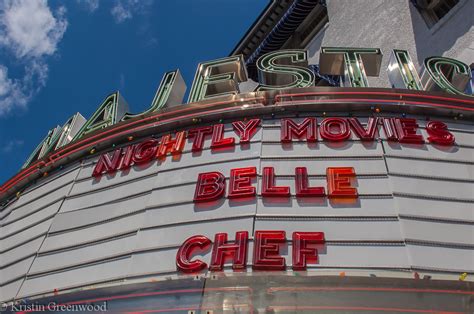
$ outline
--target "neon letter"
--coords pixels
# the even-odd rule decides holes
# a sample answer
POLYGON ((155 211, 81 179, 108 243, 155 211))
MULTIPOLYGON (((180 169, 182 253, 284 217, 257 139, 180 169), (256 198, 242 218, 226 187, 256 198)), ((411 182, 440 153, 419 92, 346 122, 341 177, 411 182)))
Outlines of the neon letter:
POLYGON ((275 176, 273 167, 263 167, 262 185, 262 189, 261 193, 263 197, 290 197, 290 187, 286 186, 275 186, 275 176))
POLYGON ((232 123, 235 132, 236 132, 240 139, 240 143, 248 143, 251 141, 250 140, 257 131, 257 127, 259 126, 261 120, 259 119, 252 119, 247 122, 241 121, 236 121, 232 123))
POLYGON ((196 102, 207 98, 239 93, 239 85, 238 83, 247 81, 247 73, 243 55, 239 55, 201 63, 198 66, 190 92, 188 100, 188 103, 196 102))
POLYGON ((394 49, 391 54, 387 71, 389 80, 393 88, 407 89, 416 90, 423 90, 422 84, 408 51, 404 50, 400 50, 394 49))
POLYGON ((357 118, 348 118, 348 120, 352 128, 355 132, 356 135, 363 141, 373 141, 375 137, 376 129, 377 131, 378 118, 369 117, 367 125, 367 128, 364 128, 360 122, 357 118))
POLYGON ((224 196, 225 190, 225 177, 219 172, 209 172, 205 173, 201 173, 199 174, 194 197, 194 203, 203 202, 207 202, 216 200, 224 196))
POLYGON ((118 169, 118 165, 119 167, 122 151, 122 149, 118 149, 113 152, 112 159, 110 157, 108 153, 101 155, 93 171, 92 176, 96 177, 100 176, 103 172, 110 173, 118 169))
POLYGON ((454 59, 443 57, 429 57, 424 60, 424 69, 421 80, 426 91, 444 91, 452 94, 468 96, 464 91, 471 79, 471 72, 469 66, 462 62, 454 59))
POLYGON ((346 120, 341 118, 326 118, 321 121, 320 130, 321 138, 331 141, 342 141, 348 139, 351 135, 349 126, 346 120))
POLYGON ((357 198, 358 194, 356 188, 351 187, 351 178, 356 176, 354 168, 350 167, 329 167, 326 171, 328 190, 328 194, 329 198, 357 198))
POLYGON ((279 255, 279 245, 286 243, 286 236, 285 231, 256 231, 255 236, 253 258, 253 263, 252 268, 255 270, 285 270, 286 264, 285 259, 279 255))
POLYGON ((192 273, 201 271, 207 267, 206 263, 198 259, 193 261, 189 260, 193 252, 197 249, 204 251, 211 245, 211 240, 204 236, 200 235, 196 235, 189 238, 182 244, 178 250, 176 257, 176 265, 178 270, 187 273, 192 273))
POLYGON ((381 50, 377 48, 344 48, 322 47, 320 54, 320 73, 330 75, 345 75, 344 84, 348 87, 368 87, 367 75, 372 76, 378 76, 380 71, 382 56, 381 50))
POLYGON ((222 124, 216 124, 214 125, 213 126, 212 135, 211 148, 213 149, 230 146, 234 146, 235 140, 233 137, 227 138, 223 138, 224 136, 224 125, 222 124))
POLYGON ((396 118, 394 121, 397 132, 399 136, 399 143, 407 143, 420 144, 424 143, 423 136, 416 133, 418 126, 416 119, 408 118, 396 118))
POLYGON ((309 248, 308 246, 309 244, 318 245, 323 245, 325 242, 324 232, 293 232, 292 239, 293 237, 292 256, 292 266, 293 270, 306 270, 307 263, 318 263, 318 252, 316 248, 309 248))
POLYGON ((231 169, 231 173, 230 177, 228 198, 235 198, 252 197, 256 195, 256 191, 255 187, 251 186, 251 178, 255 178, 257 173, 256 172, 256 167, 249 167, 243 168, 231 169))
POLYGON ((206 135, 208 135, 212 134, 212 129, 211 125, 206 127, 202 127, 189 130, 188 133, 189 138, 193 138, 192 152, 195 152, 202 151, 205 138, 206 135))
POLYGON ((324 187, 309 187, 308 176, 306 167, 299 167, 295 168, 295 173, 296 179, 295 177, 296 185, 296 196, 299 197, 314 197, 323 196, 325 195, 325 191, 324 187))
POLYGON ((317 139, 317 124, 315 118, 305 118, 302 123, 298 124, 291 119, 282 119, 281 122, 282 123, 281 130, 281 142, 291 142, 293 135, 300 139, 305 136, 308 142, 315 142, 317 139))
POLYGON ((426 129, 427 131, 429 136, 427 138, 429 142, 441 145, 453 145, 455 141, 455 139, 454 135, 450 132, 449 132, 446 124, 440 121, 431 121, 426 125, 426 129))
POLYGON ((248 231, 241 231, 235 234, 235 244, 227 243, 227 233, 217 233, 215 237, 212 256, 211 261, 209 268, 210 271, 222 271, 226 258, 231 257, 233 261, 233 266, 231 267, 235 270, 241 270, 246 268, 247 252, 248 231))
POLYGON ((308 69, 307 52, 304 50, 282 50, 278 51, 273 51, 265 54, 258 59, 257 62, 258 75, 260 84, 257 88, 257 91, 286 89, 293 88, 298 88, 314 86, 315 76, 313 72, 308 69))

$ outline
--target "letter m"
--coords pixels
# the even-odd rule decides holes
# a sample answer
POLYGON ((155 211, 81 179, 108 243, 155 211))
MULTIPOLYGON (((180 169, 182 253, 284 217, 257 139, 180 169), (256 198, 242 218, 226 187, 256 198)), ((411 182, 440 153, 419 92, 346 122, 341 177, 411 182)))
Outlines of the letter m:
POLYGON ((293 136, 299 139, 306 137, 308 142, 315 142, 317 139, 317 122, 315 118, 306 118, 299 124, 290 119, 281 119, 281 142, 287 143, 292 141, 293 136))

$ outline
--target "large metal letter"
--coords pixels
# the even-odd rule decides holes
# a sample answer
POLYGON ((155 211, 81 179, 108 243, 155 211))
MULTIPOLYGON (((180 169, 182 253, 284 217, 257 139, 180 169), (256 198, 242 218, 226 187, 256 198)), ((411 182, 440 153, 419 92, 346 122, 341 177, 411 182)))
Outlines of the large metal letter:
POLYGON ((105 128, 115 124, 120 121, 127 111, 128 109, 128 105, 119 92, 115 92, 107 97, 104 101, 95 112, 87 121, 76 135, 73 140, 76 140, 80 138, 97 130, 105 128))
POLYGON ((239 83, 242 82, 247 81, 247 73, 243 57, 242 55, 239 55, 201 63, 198 66, 190 92, 188 100, 188 103, 196 102, 204 99, 213 97, 239 93, 239 83))
POLYGON ((139 114, 130 114, 128 113, 121 119, 122 121, 144 115, 151 112, 155 112, 163 108, 170 107, 181 104, 183 100, 186 89, 186 85, 183 79, 179 70, 176 70, 165 73, 161 81, 150 106, 149 109, 139 114))
POLYGON ((429 57, 424 60, 424 68, 421 80, 426 91, 444 91, 450 93, 459 95, 470 96, 464 92, 471 78, 471 72, 469 66, 462 62, 454 59, 443 57, 429 57))
POLYGON ((345 86, 352 87, 368 87, 367 76, 379 76, 382 57, 382 51, 378 48, 344 48, 322 47, 320 54, 320 73, 330 75, 340 75, 344 74, 345 78, 344 82, 345 86))
POLYGON ((394 49, 390 57, 389 64, 387 69, 388 75, 389 80, 393 88, 409 89, 416 90, 423 90, 422 84, 408 51, 404 50, 400 50, 394 49))
POLYGON ((58 139, 61 129, 62 128, 58 125, 53 129, 49 130, 47 135, 46 136, 38 145, 30 155, 26 161, 21 168, 22 169, 26 168, 34 161, 39 159, 43 156, 44 156, 46 150, 54 145, 54 141, 58 139))
POLYGON ((257 91, 270 90, 277 90, 293 88, 298 88, 314 86, 315 76, 313 72, 308 67, 307 54, 305 50, 282 50, 268 53, 264 55, 257 60, 258 75, 260 84, 257 88, 257 91))
POLYGON ((80 113, 76 113, 76 114, 69 118, 65 124, 61 127, 57 126, 56 128, 50 130, 47 135, 34 150, 22 167, 23 169, 29 166, 32 162, 41 158, 46 155, 50 152, 59 148, 69 143, 79 130, 84 124, 86 120, 80 113))

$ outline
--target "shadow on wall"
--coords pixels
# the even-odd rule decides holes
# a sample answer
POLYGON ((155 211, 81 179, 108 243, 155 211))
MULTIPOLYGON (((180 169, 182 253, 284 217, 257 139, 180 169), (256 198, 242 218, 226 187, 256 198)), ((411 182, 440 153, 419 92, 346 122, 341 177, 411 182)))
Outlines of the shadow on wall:
POLYGON ((418 10, 410 3, 410 11, 414 34, 414 38, 417 49, 417 58, 422 66, 424 59, 431 56, 442 56, 451 57, 470 64, 473 60, 462 60, 468 58, 473 59, 472 54, 474 51, 468 46, 472 44, 474 33, 469 31, 474 25, 474 1, 470 0, 461 0, 456 6, 430 29, 428 27, 418 10), (462 36, 466 37, 459 41, 462 36), (445 55, 448 50, 450 52, 445 55))

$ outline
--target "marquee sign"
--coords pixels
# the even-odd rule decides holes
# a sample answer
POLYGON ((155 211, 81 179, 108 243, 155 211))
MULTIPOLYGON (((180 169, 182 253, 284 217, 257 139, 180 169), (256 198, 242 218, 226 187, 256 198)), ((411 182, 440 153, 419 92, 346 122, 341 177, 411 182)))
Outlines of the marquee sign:
MULTIPOLYGON (((131 121, 129 125, 140 123, 146 115, 167 115, 173 107, 182 104, 186 86, 178 70, 165 73, 149 108, 140 114, 128 114, 128 105, 119 92, 109 95, 88 121, 78 113, 69 119, 62 127, 58 126, 49 131, 47 135, 35 149, 24 164, 20 173, 0 187, 0 197, 4 198, 18 183, 34 174, 38 173, 37 169, 55 164, 59 155, 64 156, 63 151, 77 151, 79 146, 100 134, 105 134, 104 129, 111 129, 116 125, 131 121)), ((471 73, 468 66, 460 61, 443 57, 430 57, 425 60, 423 72, 420 79, 407 51, 393 50, 387 70, 392 87, 411 90, 442 91, 456 95, 471 97, 471 73)), ((259 74, 259 85, 253 94, 314 86, 315 76, 308 66, 308 56, 305 50, 283 50, 268 53, 262 56, 257 63, 259 74)), ((189 95, 188 103, 200 102, 230 96, 249 91, 241 90, 241 83, 247 81, 247 74, 243 58, 239 55, 206 62, 199 64, 189 95)), ((380 49, 341 48, 323 47, 320 53, 320 64, 321 74, 344 75, 344 85, 355 88, 368 88, 366 75, 378 75, 382 58, 380 49)), ((382 123, 386 131, 397 130, 397 135, 390 133, 389 138, 396 137, 402 141, 421 141, 415 136, 400 130, 410 128, 410 122, 384 119, 382 123)), ((213 130, 193 131, 186 136, 196 136, 195 149, 199 149, 199 139, 212 132, 214 146, 229 145, 233 139, 219 139, 219 125, 214 125, 213 130)), ((322 123, 320 133, 323 140, 332 136, 324 130, 328 125, 339 124, 336 119, 322 123)), ((437 108, 466 110, 461 106, 431 104, 428 102, 418 102, 437 108)), ((354 132, 360 132, 360 128, 352 122, 343 123, 342 127, 346 130, 338 135, 344 137, 349 129, 349 123, 354 132)), ((162 145, 158 150, 158 156, 169 149, 162 145)), ((425 97, 429 99, 449 99, 449 97, 425 97)), ((171 153, 180 150, 178 146, 171 149, 171 153)), ((173 113, 183 112, 187 110, 173 110, 173 113)), ((442 127, 436 127, 437 133, 441 132, 442 127)), ((234 128, 238 130, 239 124, 235 123, 234 128)), ((463 100, 468 105, 473 101, 463 100)), ((180 141, 178 132, 176 140, 180 141)))

